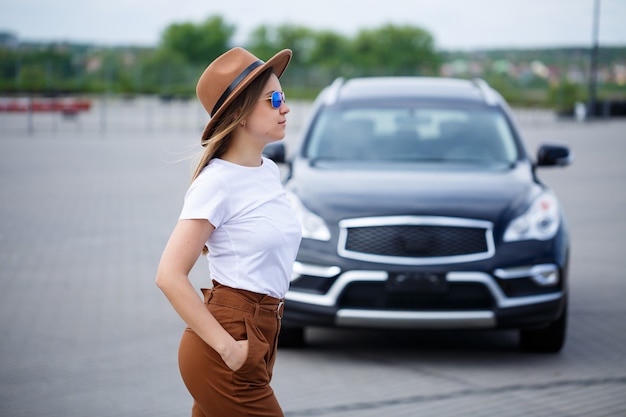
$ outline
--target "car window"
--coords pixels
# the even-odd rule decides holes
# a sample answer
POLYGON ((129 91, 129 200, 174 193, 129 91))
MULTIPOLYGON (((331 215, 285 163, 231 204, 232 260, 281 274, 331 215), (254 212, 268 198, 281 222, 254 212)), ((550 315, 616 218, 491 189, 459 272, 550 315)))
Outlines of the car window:
POLYGON ((308 138, 305 154, 309 159, 338 160, 397 161, 468 163, 490 165, 509 165, 517 159, 517 149, 514 138, 505 117, 498 111, 486 109, 449 109, 441 108, 375 107, 339 109, 329 107, 320 113, 308 138))

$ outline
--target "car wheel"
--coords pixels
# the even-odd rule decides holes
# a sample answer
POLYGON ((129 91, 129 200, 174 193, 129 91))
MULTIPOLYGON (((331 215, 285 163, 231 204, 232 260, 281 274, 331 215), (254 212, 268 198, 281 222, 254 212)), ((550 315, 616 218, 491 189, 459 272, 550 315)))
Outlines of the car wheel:
POLYGON ((303 347, 305 344, 305 329, 302 327, 290 327, 282 326, 280 332, 278 340, 278 347, 288 347, 292 348, 299 347, 303 347))
POLYGON ((566 336, 567 314, 567 304, 566 304, 559 318, 547 327, 539 330, 520 330, 520 348, 525 351, 547 353, 558 353, 562 348, 565 342, 566 336))

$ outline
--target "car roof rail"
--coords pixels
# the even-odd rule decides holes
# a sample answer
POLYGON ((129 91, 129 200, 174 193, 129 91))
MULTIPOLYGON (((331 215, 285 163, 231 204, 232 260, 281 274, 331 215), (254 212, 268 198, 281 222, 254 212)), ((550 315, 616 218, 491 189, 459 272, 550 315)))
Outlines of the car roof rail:
POLYGON ((327 105, 333 104, 337 101, 341 87, 345 83, 345 79, 342 77, 337 77, 333 82, 327 89, 326 97, 324 101, 327 105))
POLYGON ((489 105, 495 105, 499 103, 498 95, 494 91, 485 80, 478 78, 474 78, 472 81, 475 86, 479 89, 485 101, 489 105))

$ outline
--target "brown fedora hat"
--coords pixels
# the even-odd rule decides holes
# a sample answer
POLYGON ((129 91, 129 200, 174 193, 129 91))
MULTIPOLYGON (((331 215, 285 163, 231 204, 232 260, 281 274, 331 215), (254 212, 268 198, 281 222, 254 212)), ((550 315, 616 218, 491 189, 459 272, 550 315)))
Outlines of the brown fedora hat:
POLYGON ((266 62, 261 60, 246 50, 240 47, 236 47, 226 52, 214 60, 205 70, 199 79, 196 89, 197 96, 211 118, 204 131, 201 139, 203 143, 209 136, 215 125, 224 111, 241 92, 246 87, 264 70, 271 67, 276 75, 280 77, 290 61, 292 54, 292 50, 286 49, 279 52, 266 62))

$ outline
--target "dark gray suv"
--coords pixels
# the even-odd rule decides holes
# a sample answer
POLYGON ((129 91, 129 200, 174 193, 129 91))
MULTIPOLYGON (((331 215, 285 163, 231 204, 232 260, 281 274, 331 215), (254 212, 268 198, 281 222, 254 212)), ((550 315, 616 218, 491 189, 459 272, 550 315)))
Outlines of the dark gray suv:
POLYGON ((282 346, 304 344, 306 326, 409 329, 472 329, 511 328, 520 330, 520 347, 531 351, 559 352, 566 338, 569 241, 567 223, 556 195, 535 175, 538 167, 568 165, 572 157, 565 146, 542 145, 534 161, 529 157, 503 97, 481 80, 409 77, 380 77, 336 81, 321 92, 302 131, 299 149, 285 161, 284 143, 270 144, 264 153, 277 162, 287 162, 288 172, 285 185, 302 222, 303 236, 287 298, 280 341, 282 346))

